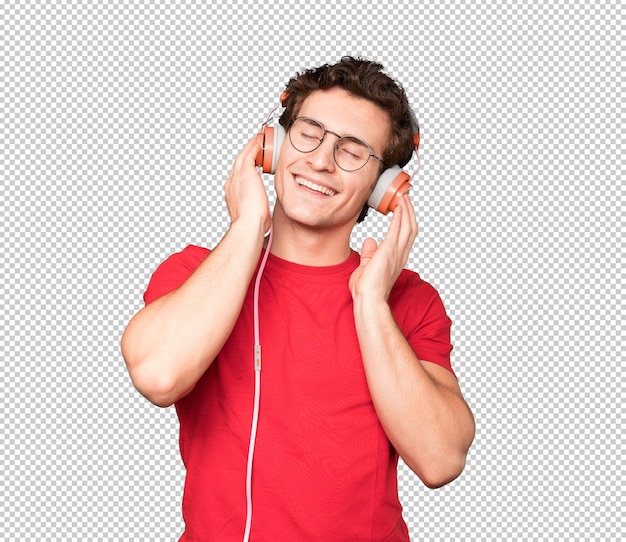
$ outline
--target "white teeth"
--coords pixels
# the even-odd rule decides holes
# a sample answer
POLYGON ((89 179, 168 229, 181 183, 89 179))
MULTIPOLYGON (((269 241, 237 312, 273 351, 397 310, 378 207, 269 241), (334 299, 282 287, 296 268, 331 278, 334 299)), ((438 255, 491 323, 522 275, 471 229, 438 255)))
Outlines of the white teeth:
POLYGON ((336 194, 334 190, 315 184, 305 179, 298 177, 297 180, 298 184, 306 187, 312 190, 319 192, 328 196, 332 196, 336 194))

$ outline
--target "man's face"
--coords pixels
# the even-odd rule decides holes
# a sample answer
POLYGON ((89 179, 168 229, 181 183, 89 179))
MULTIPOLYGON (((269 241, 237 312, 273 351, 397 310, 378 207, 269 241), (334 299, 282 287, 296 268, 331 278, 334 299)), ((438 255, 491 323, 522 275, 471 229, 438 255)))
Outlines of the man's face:
MULTIPOLYGON (((351 230, 374 186, 381 168, 381 162, 371 157, 363 168, 351 172, 345 171, 338 166, 333 157, 337 136, 328 132, 321 145, 312 152, 304 153, 295 149, 287 136, 282 146, 275 174, 275 186, 277 198, 276 212, 284 214, 287 219, 302 225, 317 229, 340 228, 351 230)), ((326 129, 342 136, 353 136, 368 144, 376 156, 382 156, 391 130, 390 120, 386 112, 370 101, 352 96, 342 89, 337 88, 324 91, 316 91, 305 100, 297 116, 314 119, 323 125, 326 129)))

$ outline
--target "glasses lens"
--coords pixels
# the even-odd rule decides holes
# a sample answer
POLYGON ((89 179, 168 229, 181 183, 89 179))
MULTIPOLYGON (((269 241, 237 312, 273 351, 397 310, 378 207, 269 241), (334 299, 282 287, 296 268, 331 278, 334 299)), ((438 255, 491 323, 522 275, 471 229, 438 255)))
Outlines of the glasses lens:
POLYGON ((324 134, 324 129, 319 123, 311 119, 305 118, 299 118, 294 121, 289 132, 289 137, 294 148, 301 152, 310 152, 316 149, 321 144, 324 134))
POLYGON ((365 166, 369 159, 370 155, 370 147, 362 141, 358 139, 350 137, 342 137, 337 142, 335 150, 335 159, 339 167, 347 171, 355 171, 365 166))
MULTIPOLYGON (((370 147, 364 142, 354 137, 346 136, 338 139, 335 146, 334 153, 334 158, 338 166, 347 171, 355 171, 365 166, 370 158, 371 152, 370 147)), ((294 148, 299 151, 305 153, 312 152, 320 146, 326 133, 324 127, 318 122, 312 119, 305 117, 300 117, 294 120, 289 131, 289 138, 294 148)))

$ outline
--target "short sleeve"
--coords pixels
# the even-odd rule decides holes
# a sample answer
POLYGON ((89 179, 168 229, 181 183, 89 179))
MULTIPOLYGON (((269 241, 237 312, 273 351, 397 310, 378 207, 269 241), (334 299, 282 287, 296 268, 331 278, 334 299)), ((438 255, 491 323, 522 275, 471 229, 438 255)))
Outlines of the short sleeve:
POLYGON ((448 315, 438 292, 433 286, 422 280, 416 273, 409 271, 403 271, 392 291, 390 301, 395 319, 416 355, 418 359, 438 364, 454 374, 451 364, 451 352, 453 348, 451 342, 451 328, 452 322, 448 315))
POLYGON ((209 249, 204 248, 192 245, 188 245, 183 251, 171 255, 157 267, 150 280, 147 288, 143 296, 146 305, 152 302, 162 296, 180 287, 198 267, 210 253, 209 249))

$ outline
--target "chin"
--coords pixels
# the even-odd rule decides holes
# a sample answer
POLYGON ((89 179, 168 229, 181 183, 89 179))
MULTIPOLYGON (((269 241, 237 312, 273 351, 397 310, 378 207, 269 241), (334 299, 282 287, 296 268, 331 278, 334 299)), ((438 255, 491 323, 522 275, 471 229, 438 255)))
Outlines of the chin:
POLYGON ((316 213, 309 210, 294 210, 290 212, 288 210, 285 214, 290 221, 297 223, 305 227, 318 230, 331 229, 340 229, 348 227, 352 229, 358 217, 358 214, 353 216, 339 216, 335 213, 326 214, 316 213))

